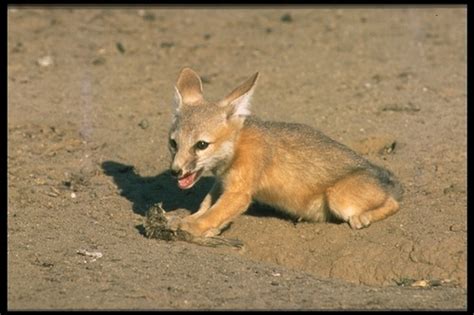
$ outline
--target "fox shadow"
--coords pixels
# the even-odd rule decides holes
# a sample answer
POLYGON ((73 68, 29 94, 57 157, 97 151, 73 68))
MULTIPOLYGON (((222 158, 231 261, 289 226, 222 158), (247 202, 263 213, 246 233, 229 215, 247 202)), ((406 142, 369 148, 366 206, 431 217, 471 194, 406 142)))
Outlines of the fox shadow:
POLYGON ((194 212, 198 210, 200 203, 212 186, 214 180, 209 177, 203 177, 191 190, 182 190, 177 186, 176 179, 171 175, 169 171, 165 171, 155 176, 142 176, 138 174, 133 166, 112 161, 106 161, 101 164, 105 174, 112 177, 114 182, 120 190, 120 195, 128 199, 132 204, 132 208, 134 212, 140 215, 145 216, 149 208, 155 204, 162 203, 162 207, 167 211, 173 210, 179 208, 184 208, 194 212))
MULTIPOLYGON (((192 189, 186 190, 181 190, 177 185, 176 179, 171 175, 169 171, 165 171, 155 176, 144 177, 139 175, 133 166, 112 161, 104 161, 101 166, 105 174, 112 177, 114 182, 120 190, 120 195, 128 199, 132 204, 132 208, 134 212, 142 216, 146 216, 148 209, 155 204, 162 203, 163 210, 168 211, 180 208, 184 208, 194 213, 199 209, 200 204, 210 190, 215 181, 213 177, 203 177, 196 183, 192 189)), ((257 203, 253 203, 246 212, 247 215, 262 217, 263 216, 269 216, 293 220, 289 216, 268 206, 257 203)))

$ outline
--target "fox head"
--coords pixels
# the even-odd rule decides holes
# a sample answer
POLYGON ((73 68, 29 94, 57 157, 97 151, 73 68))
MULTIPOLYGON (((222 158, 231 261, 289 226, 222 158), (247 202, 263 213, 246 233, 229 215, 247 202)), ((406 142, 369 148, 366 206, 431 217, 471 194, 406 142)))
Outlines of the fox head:
POLYGON ((175 88, 175 101, 176 111, 169 134, 169 148, 172 155, 171 172, 178 180, 178 186, 182 189, 189 189, 197 182, 202 174, 206 172, 211 172, 216 175, 220 174, 226 169, 234 154, 235 142, 244 123, 245 119, 250 113, 249 107, 251 98, 258 76, 258 72, 245 81, 224 98, 217 102, 209 102, 204 99, 201 79, 198 74, 189 68, 184 68, 180 73, 175 88))

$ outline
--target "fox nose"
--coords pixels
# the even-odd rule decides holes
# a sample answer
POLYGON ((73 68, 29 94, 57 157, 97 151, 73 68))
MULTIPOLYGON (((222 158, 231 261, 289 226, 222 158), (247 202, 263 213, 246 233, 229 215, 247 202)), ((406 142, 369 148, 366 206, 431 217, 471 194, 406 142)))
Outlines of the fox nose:
POLYGON ((172 167, 170 171, 171 175, 177 177, 181 176, 182 174, 182 169, 174 168, 172 167))

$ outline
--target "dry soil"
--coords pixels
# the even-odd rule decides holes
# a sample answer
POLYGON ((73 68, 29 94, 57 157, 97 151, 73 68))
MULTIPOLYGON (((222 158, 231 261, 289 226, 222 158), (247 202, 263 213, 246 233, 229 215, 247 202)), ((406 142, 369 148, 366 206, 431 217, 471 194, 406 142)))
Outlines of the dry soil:
POLYGON ((465 7, 330 8, 316 7, 187 8, 9 7, 8 19, 8 310, 38 309, 467 309, 466 120, 467 12, 465 7), (202 247, 194 244, 147 239, 143 233, 144 215, 150 206, 161 201, 166 210, 183 207, 194 211, 213 181, 210 177, 203 178, 191 191, 180 191, 167 171, 171 157, 167 149, 167 133, 173 112, 173 86, 181 67, 190 66, 203 76, 205 95, 215 101, 257 70, 261 75, 253 101, 252 112, 265 119, 305 123, 317 128, 398 175, 406 190, 400 213, 357 232, 345 224, 297 223, 265 206, 255 204, 223 233, 224 237, 241 239, 245 244, 244 249, 202 247))

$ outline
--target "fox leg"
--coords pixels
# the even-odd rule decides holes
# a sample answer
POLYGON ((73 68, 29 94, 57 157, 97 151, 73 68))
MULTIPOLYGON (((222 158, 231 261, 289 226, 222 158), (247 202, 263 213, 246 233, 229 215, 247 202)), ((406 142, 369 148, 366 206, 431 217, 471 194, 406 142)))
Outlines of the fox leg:
POLYGON ((235 218, 247 210, 251 202, 251 195, 248 193, 224 192, 217 202, 206 211, 201 213, 199 216, 190 216, 183 218, 179 226, 182 229, 196 236, 201 236, 210 237, 219 234, 222 229, 235 218))
POLYGON ((347 177, 340 180, 326 190, 326 195, 329 208, 334 215, 348 223, 354 229, 360 229, 368 226, 372 223, 383 219, 397 212, 399 208, 398 202, 380 187, 375 178, 361 172, 352 174, 347 177))
POLYGON ((177 215, 175 211, 165 214, 168 220, 168 224, 172 229, 176 230, 181 224, 184 219, 189 220, 196 219, 209 210, 212 205, 214 204, 221 193, 222 189, 220 182, 216 181, 209 192, 205 197, 201 203, 199 209, 194 213, 183 218, 182 215, 177 215))
POLYGON ((399 210, 399 205, 397 201, 393 197, 389 196, 386 200, 380 207, 364 212, 359 215, 354 216, 350 217, 349 222, 350 226, 354 229, 359 229, 367 226, 374 222, 381 220, 395 213, 399 210))
POLYGON ((200 207, 197 212, 194 213, 190 216, 196 219, 204 213, 215 203, 222 191, 222 186, 220 182, 216 181, 213 185, 211 189, 202 202, 201 201, 200 207))
POLYGON ((184 230, 196 236, 203 236, 208 237, 216 235, 234 219, 246 211, 252 201, 255 185, 261 175, 262 164, 262 147, 259 142, 254 143, 252 139, 247 142, 241 144, 236 152, 232 165, 224 175, 221 175, 221 187, 222 193, 217 201, 206 211, 201 212, 198 216, 190 216, 183 218, 179 227, 184 230))

